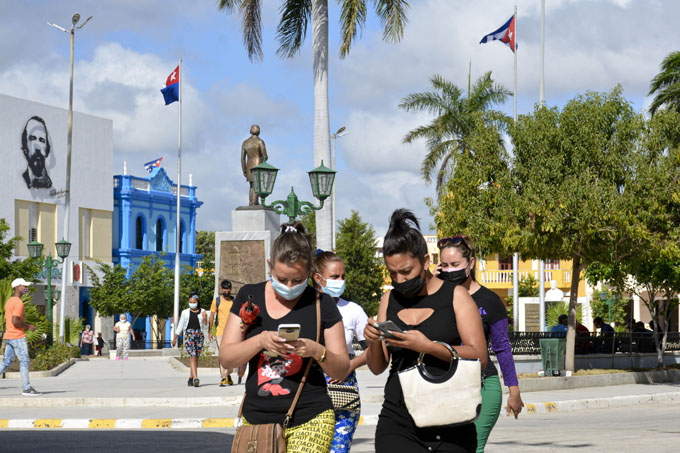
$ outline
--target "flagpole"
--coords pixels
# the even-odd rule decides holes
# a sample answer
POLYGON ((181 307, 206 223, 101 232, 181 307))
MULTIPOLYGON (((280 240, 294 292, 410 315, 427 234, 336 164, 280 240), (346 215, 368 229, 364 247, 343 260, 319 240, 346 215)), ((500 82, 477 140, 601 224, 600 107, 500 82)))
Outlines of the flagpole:
MULTIPOLYGON (((518 277, 519 255, 516 251, 513 255, 513 327, 514 331, 519 331, 519 314, 518 277)), ((514 38, 515 48, 513 49, 514 59, 514 83, 513 106, 513 121, 517 122, 517 48, 516 43, 518 42, 517 37, 517 31, 518 27, 517 20, 517 2, 514 8, 514 17, 515 33, 514 38)))
MULTIPOLYGON (((545 263, 544 259, 540 259, 539 264, 539 332, 546 332, 545 311, 545 263)), ((541 0, 541 39, 540 62, 540 76, 539 99, 540 106, 543 106, 544 100, 544 46, 545 24, 545 0, 541 0)))
POLYGON ((177 325, 179 321, 179 301, 180 279, 180 262, 181 224, 180 220, 181 196, 181 161, 182 139, 182 77, 183 71, 181 67, 182 61, 180 56, 178 66, 179 72, 178 127, 178 151, 177 172, 176 215, 176 249, 175 258, 174 281, 174 304, 173 315, 175 329, 174 333, 177 334, 177 325))

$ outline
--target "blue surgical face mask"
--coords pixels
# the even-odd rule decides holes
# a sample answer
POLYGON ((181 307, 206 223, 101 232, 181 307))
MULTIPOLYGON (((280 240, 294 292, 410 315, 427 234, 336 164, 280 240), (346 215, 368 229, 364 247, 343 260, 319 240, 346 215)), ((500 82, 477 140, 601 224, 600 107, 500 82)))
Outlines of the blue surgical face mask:
POLYGON ((306 280, 299 284, 292 287, 289 287, 281 283, 272 276, 271 279, 272 286, 276 293, 284 299, 287 300, 293 300, 300 296, 308 285, 306 280))
POLYGON ((196 303, 189 303, 190 310, 191 308, 192 310, 197 308, 198 304, 196 303))
POLYGON ((339 298, 343 294, 346 287, 346 280, 326 279, 326 285, 327 286, 323 287, 323 292, 335 298, 339 298))

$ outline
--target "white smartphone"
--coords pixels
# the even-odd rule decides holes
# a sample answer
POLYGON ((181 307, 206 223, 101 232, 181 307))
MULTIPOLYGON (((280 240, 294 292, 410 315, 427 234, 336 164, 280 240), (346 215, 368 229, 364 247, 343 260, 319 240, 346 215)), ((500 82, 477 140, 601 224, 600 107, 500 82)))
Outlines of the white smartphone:
POLYGON ((392 338, 396 337, 390 331, 394 331, 402 333, 404 331, 396 325, 393 321, 388 320, 388 321, 377 323, 376 326, 381 332, 382 336, 386 338, 392 338))
POLYGON ((280 324, 278 327, 278 336, 284 339, 288 342, 297 340, 299 336, 300 332, 301 326, 300 324, 280 324))

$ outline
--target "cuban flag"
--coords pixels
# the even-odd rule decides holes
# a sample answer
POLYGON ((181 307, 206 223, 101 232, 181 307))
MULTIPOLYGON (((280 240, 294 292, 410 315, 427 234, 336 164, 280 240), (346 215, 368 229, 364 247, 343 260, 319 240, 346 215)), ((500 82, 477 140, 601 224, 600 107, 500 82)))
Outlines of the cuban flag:
POLYGON ((515 40, 515 16, 513 15, 505 24, 495 31, 485 36, 481 39, 480 44, 485 43, 496 40, 500 40, 500 41, 508 46, 514 52, 518 48, 517 44, 515 40))
POLYGON ((160 90, 164 96, 165 104, 166 106, 174 102, 179 100, 179 64, 172 73, 168 77, 166 81, 166 87, 160 90))
POLYGON ((154 168, 156 168, 160 167, 161 162, 163 159, 163 157, 157 159, 144 164, 145 170, 150 173, 152 172, 154 168))

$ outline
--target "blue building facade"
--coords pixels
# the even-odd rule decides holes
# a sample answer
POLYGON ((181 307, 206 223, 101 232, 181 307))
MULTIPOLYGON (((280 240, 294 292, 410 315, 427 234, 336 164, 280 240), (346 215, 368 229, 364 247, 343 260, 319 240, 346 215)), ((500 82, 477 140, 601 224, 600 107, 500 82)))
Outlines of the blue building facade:
MULTIPOLYGON (((168 176, 163 168, 157 167, 146 177, 139 177, 126 174, 114 176, 114 201, 112 221, 112 235, 113 243, 112 262, 126 268, 128 279, 146 256, 163 254, 163 259, 167 267, 174 269, 175 257, 177 250, 176 221, 177 185, 168 176)), ((196 198, 196 186, 182 185, 179 190, 180 198, 180 247, 179 254, 181 267, 187 266, 196 267, 196 262, 202 257, 195 252, 197 210, 203 203, 196 198)), ((149 347, 151 340, 151 319, 138 319, 133 328, 146 332, 146 347, 149 347)), ((170 334, 170 322, 166 322, 165 338, 168 339, 170 334)))

